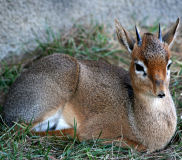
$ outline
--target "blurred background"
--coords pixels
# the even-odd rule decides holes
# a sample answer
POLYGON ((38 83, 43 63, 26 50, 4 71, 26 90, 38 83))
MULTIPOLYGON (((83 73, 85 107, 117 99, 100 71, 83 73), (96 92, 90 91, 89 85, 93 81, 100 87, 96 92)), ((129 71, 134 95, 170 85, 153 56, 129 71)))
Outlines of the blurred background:
POLYGON ((37 40, 44 42, 52 41, 52 37, 47 38, 47 32, 51 31, 57 36, 62 30, 64 31, 71 28, 73 24, 90 23, 94 23, 103 24, 107 26, 106 28, 111 30, 112 34, 114 31, 114 19, 118 18, 122 25, 128 29, 128 30, 133 29, 135 24, 139 25, 141 27, 147 26, 149 27, 154 25, 159 22, 163 25, 169 25, 173 22, 175 22, 177 18, 182 16, 182 0, 151 0, 149 1, 143 0, 100 0, 35 0, 0 0, 0 60, 11 56, 18 55, 22 55, 26 53, 34 50, 38 45, 37 40))

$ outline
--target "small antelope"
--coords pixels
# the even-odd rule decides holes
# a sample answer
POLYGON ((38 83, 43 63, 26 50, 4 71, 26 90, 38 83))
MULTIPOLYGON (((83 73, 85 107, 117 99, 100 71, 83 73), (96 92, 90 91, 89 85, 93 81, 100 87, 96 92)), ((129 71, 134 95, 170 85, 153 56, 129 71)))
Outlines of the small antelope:
POLYGON ((53 130, 51 133, 64 129, 64 134, 72 134, 74 131, 74 123, 77 122, 77 135, 80 140, 86 140, 96 138, 101 134, 100 138, 105 138, 113 140, 121 139, 129 145, 142 149, 146 149, 150 152, 164 148, 168 143, 175 132, 177 123, 176 109, 169 90, 171 55, 169 48, 174 38, 179 22, 179 17, 176 22, 168 32, 162 36, 161 30, 159 24, 159 31, 158 36, 146 32, 141 39, 136 27, 136 41, 121 25, 116 19, 115 23, 117 36, 120 43, 127 49, 131 56, 131 62, 129 72, 119 67, 100 61, 76 60, 75 58, 62 54, 54 54, 43 58, 35 63, 26 71, 24 71, 11 87, 4 103, 4 118, 7 124, 11 126, 14 122, 23 121, 26 123, 32 123, 32 130, 36 132, 44 132, 48 129, 53 130))

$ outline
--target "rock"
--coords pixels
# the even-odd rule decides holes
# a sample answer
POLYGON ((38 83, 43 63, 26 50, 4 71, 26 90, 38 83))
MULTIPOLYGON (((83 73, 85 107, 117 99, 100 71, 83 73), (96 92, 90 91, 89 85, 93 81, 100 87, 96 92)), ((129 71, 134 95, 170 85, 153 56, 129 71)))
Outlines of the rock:
POLYGON ((0 60, 4 59, 4 58, 16 55, 21 55, 27 52, 35 49, 38 44, 35 39, 37 39, 44 42, 51 41, 51 39, 45 38, 50 36, 47 36, 46 32, 50 31, 50 27, 55 33, 60 33, 61 29, 68 28, 70 27, 79 20, 79 24, 80 23, 85 21, 90 22, 91 19, 100 23, 106 24, 114 29, 113 25, 114 23, 114 19, 118 18, 123 25, 128 28, 134 28, 135 23, 150 25, 159 20, 163 24, 168 24, 175 21, 178 16, 181 16, 182 10, 182 0, 173 0, 175 1, 167 0, 160 1, 158 0, 152 0, 148 1, 144 0, 119 0, 76 0, 11 0, 0 0, 0 60))

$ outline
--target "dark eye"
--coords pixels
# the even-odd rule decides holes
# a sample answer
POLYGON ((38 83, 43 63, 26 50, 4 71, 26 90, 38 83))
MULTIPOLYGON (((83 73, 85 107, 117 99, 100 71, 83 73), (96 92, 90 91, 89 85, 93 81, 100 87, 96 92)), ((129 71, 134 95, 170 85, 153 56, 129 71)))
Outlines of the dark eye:
POLYGON ((144 73, 144 69, 143 66, 139 65, 140 64, 135 63, 135 67, 137 71, 143 71, 144 73))
POLYGON ((143 72, 143 76, 146 76, 147 75, 145 71, 143 66, 137 63, 135 63, 135 65, 136 71, 141 72, 143 72))
POLYGON ((169 63, 167 66, 167 70, 169 70, 171 66, 172 63, 169 63))

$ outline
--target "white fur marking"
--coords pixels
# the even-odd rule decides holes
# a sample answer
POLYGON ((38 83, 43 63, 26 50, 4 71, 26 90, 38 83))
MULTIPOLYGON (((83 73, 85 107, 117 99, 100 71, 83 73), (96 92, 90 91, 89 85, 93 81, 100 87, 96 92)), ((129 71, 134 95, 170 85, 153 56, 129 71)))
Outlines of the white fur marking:
POLYGON ((135 71, 137 75, 138 75, 143 79, 145 79, 144 75, 143 77, 144 72, 146 72, 144 73, 147 73, 147 69, 143 62, 141 61, 135 61, 135 63, 141 65, 144 69, 144 71, 137 71, 135 68, 135 71))
POLYGON ((148 100, 148 102, 151 103, 151 109, 158 110, 159 111, 163 111, 164 107, 163 109, 164 105, 164 99, 158 98, 159 97, 155 97, 150 100, 152 101, 148 100))
POLYGON ((57 113, 43 121, 35 126, 33 129, 34 130, 38 132, 43 131, 45 131, 50 128, 50 129, 55 126, 56 126, 56 130, 66 129, 71 128, 71 126, 67 124, 62 115, 61 116, 61 112, 60 109, 57 113))
POLYGON ((170 61, 169 59, 167 66, 166 65, 167 75, 168 80, 170 77, 170 68, 169 70, 167 69, 168 65, 172 63, 171 59, 170 61))
POLYGON ((170 76, 170 70, 167 70, 167 77, 169 80, 170 76))
POLYGON ((66 123, 63 117, 60 117, 60 118, 57 124, 56 129, 57 130, 59 130, 71 128, 71 126, 66 123))

